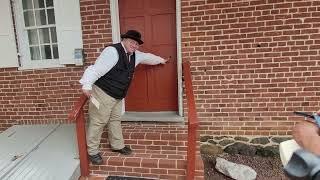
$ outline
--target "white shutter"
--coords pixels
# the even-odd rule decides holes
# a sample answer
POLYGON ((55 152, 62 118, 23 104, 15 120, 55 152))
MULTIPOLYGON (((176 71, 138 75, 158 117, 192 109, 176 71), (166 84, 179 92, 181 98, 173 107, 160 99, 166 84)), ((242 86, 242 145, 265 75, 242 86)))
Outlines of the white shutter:
POLYGON ((14 29, 12 19, 12 15, 10 3, 10 0, 0 0, 0 23, 1 21, 0 30, 0 52, 1 56, 0 61, 0 68, 7 67, 18 67, 19 65, 17 56, 16 43, 14 32, 14 29))
POLYGON ((83 49, 82 37, 81 22, 80 9, 79 0, 54 0, 55 16, 56 21, 57 37, 58 42, 59 60, 61 64, 72 64, 83 65, 83 60, 75 59, 74 55, 75 49, 83 49))

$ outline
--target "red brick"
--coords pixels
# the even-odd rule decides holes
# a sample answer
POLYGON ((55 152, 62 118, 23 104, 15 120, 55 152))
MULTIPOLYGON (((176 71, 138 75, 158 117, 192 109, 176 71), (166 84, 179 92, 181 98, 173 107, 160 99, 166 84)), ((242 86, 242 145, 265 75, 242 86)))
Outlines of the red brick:
POLYGON ((151 173, 154 174, 167 174, 168 172, 168 170, 166 169, 151 169, 151 173))
POLYGON ((107 161, 107 165, 119 166, 123 166, 124 164, 124 160, 128 160, 126 158, 118 157, 109 157, 107 161))
POLYGON ((125 172, 125 174, 124 172, 125 176, 134 177, 139 177, 142 175, 140 173, 130 172, 125 172))
POLYGON ((159 168, 167 168, 167 169, 171 168, 172 170, 172 168, 176 168, 176 162, 177 161, 173 160, 160 159, 159 162, 159 168))
POLYGON ((131 133, 130 138, 133 139, 145 139, 145 135, 147 134, 144 133, 131 133))
POLYGON ((160 175, 160 179, 168 179, 177 180, 178 179, 176 175, 160 175))
POLYGON ((120 172, 127 172, 125 173, 130 172, 134 172, 132 167, 117 167, 116 170, 120 172))
POLYGON ((125 166, 138 167, 142 166, 141 165, 141 159, 139 158, 131 158, 127 157, 129 158, 125 158, 124 163, 125 166))
POLYGON ((156 133, 146 133, 146 134, 145 138, 149 140, 160 140, 160 134, 156 133))
POLYGON ((146 167, 150 168, 148 167, 153 168, 157 168, 159 167, 158 162, 159 164, 159 160, 157 159, 142 159, 141 166, 141 167, 145 167, 148 168, 146 167))
MULTIPOLYGON (((151 170, 149 168, 133 168, 133 171, 139 173, 146 174, 151 172, 151 170)), ((143 167, 143 163, 142 166, 143 167)))

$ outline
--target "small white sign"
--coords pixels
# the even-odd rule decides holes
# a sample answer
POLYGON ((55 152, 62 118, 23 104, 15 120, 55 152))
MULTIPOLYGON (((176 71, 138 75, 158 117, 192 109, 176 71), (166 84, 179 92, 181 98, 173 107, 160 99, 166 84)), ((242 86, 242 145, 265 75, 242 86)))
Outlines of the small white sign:
POLYGON ((78 49, 74 49, 74 54, 75 64, 78 65, 83 65, 83 49, 77 48, 78 49))

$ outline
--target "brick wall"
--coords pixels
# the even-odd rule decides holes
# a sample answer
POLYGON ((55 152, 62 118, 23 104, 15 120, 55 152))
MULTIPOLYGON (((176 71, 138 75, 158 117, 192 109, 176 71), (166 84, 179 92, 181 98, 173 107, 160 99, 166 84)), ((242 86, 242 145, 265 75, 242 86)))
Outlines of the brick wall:
POLYGON ((81 77, 85 68, 90 64, 94 62, 100 51, 105 45, 111 43, 111 32, 109 4, 105 1, 80 1, 81 10, 84 48, 86 56, 85 60, 86 66, 82 67, 70 66, 62 68, 55 68, 35 70, 17 70, 17 68, 0 68, 0 133, 14 124, 35 124, 65 122, 67 118, 67 114, 70 110, 74 102, 79 96, 81 87, 78 81, 81 77))
MULTIPOLYGON (((199 118, 201 122, 201 134, 260 135, 283 135, 290 134, 290 127, 301 118, 292 115, 292 110, 307 111, 314 111, 318 109, 319 69, 319 58, 320 36, 319 32, 320 20, 320 1, 280 0, 254 0, 250 1, 222 0, 181 0, 182 12, 182 54, 183 60, 190 60, 192 64, 192 73, 194 77, 194 85, 199 118)), ((66 120, 67 113, 80 92, 79 80, 85 67, 68 66, 64 68, 19 71, 15 68, 0 69, 0 132, 13 124, 48 123, 66 120)), ((81 7, 84 47, 86 55, 86 65, 92 64, 105 44, 111 43, 110 11, 108 1, 87 1, 81 0, 81 7)))
POLYGON ((303 119, 293 116, 292 111, 315 111, 319 110, 320 68, 319 63, 320 35, 319 31, 320 23, 320 1, 280 0, 183 0, 182 4, 182 44, 183 60, 191 60, 194 79, 194 84, 198 113, 201 123, 201 134, 251 135, 283 135, 290 134, 291 127, 297 121, 303 119))
MULTIPOLYGON (((182 12, 182 57, 184 61, 189 60, 191 64, 201 135, 259 135, 266 136, 289 135, 291 127, 302 118, 293 116, 292 111, 316 111, 319 107, 319 97, 320 82, 318 77, 320 73, 319 61, 320 37, 319 29, 320 25, 320 1, 279 0, 181 0, 182 12)), ((0 68, 0 132, 15 124, 24 124, 65 122, 69 111, 81 92, 78 81, 86 67, 95 61, 101 50, 105 45, 111 43, 111 33, 109 1, 101 0, 80 0, 81 8, 84 48, 86 56, 85 61, 86 65, 82 67, 70 66, 62 68, 55 68, 35 70, 18 70, 14 68, 0 68)), ((150 132, 156 133, 160 129, 165 129, 159 137, 165 137, 172 133, 176 133, 177 139, 186 136, 186 127, 172 124, 141 124, 137 127, 132 128, 136 124, 124 123, 125 142, 131 145, 137 150, 156 150, 160 152, 172 150, 161 143, 165 143, 185 153, 186 144, 184 140, 176 144, 171 144, 162 139, 152 139, 144 138, 150 132), (149 146, 158 142, 159 146, 149 146), (147 140, 140 145, 142 139, 147 140)), ((97 172, 93 169, 93 174, 111 170, 105 169, 97 172)), ((103 147, 108 148, 104 135, 103 147)), ((179 171, 179 175, 184 176, 185 172, 179 171)), ((176 172, 174 167, 171 172, 176 172)))
POLYGON ((2 131, 14 124, 30 124, 35 123, 39 124, 44 123, 56 123, 66 119, 68 111, 73 103, 72 103, 79 92, 73 87, 76 87, 76 81, 81 73, 82 68, 71 67, 71 68, 50 69, 38 70, 31 70, 17 71, 16 68, 0 69, 0 116, 0 130, 2 131))

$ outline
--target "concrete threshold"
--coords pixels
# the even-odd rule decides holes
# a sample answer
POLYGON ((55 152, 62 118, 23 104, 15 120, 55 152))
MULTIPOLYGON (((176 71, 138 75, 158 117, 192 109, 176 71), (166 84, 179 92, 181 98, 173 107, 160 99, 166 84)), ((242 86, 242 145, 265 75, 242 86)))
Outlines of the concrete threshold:
POLYGON ((184 117, 178 115, 177 112, 173 111, 152 112, 136 112, 128 111, 130 112, 125 112, 123 116, 122 117, 122 121, 137 121, 154 122, 184 122, 184 117))

